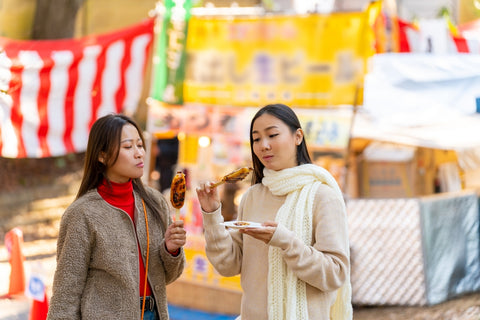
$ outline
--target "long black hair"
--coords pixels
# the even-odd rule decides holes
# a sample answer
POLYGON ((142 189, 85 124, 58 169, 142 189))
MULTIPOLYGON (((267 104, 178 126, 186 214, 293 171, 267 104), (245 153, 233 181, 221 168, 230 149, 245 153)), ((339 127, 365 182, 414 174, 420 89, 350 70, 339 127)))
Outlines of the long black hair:
MULTIPOLYGON (((141 139, 144 147, 146 146, 142 131, 133 119, 123 114, 108 114, 96 120, 90 130, 85 156, 83 177, 76 197, 78 199, 90 190, 98 187, 104 179, 109 180, 106 175, 107 169, 114 165, 119 155, 122 130, 124 126, 130 124, 136 128, 141 139), (105 161, 100 162, 100 155, 105 161)), ((132 180, 133 187, 145 202, 148 207, 160 217, 159 207, 166 208, 166 206, 161 204, 147 192, 140 177, 132 180)))
MULTIPOLYGON (((288 126, 293 135, 298 129, 302 129, 300 122, 294 111, 289 107, 283 104, 269 104, 260 109, 251 120, 250 129, 250 146, 254 173, 252 176, 252 184, 261 183, 264 175, 263 174, 264 165, 255 154, 253 150, 253 138, 252 134, 254 122, 258 118, 264 114, 268 114, 273 116, 280 120, 288 126)), ((304 136, 296 151, 297 165, 308 163, 312 163, 305 140, 304 136)))

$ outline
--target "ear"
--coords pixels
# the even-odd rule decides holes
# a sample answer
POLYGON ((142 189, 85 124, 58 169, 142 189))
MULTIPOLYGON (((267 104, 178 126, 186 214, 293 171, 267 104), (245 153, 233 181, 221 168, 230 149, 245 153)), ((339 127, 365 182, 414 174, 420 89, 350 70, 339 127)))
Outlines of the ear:
POLYGON ((298 128, 295 133, 295 142, 297 146, 300 145, 303 140, 304 136, 303 130, 300 128, 298 128))
POLYGON ((101 152, 98 158, 98 161, 102 163, 103 164, 105 164, 105 153, 103 152, 101 152))

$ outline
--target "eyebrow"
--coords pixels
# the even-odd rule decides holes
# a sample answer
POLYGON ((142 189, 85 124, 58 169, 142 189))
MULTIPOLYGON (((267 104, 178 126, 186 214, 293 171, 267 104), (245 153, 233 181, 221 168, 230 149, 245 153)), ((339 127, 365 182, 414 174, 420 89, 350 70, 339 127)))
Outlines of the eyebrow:
MULTIPOLYGON (((122 142, 120 143, 128 142, 132 142, 136 139, 132 138, 128 138, 120 141, 122 142)), ((136 140, 141 141, 141 139, 139 138, 136 140)))
MULTIPOLYGON (((278 128, 278 126, 274 125, 271 126, 266 128, 264 131, 267 131, 271 129, 278 128)), ((254 130, 253 132, 252 130, 252 134, 254 133, 258 133, 258 130, 254 130)))

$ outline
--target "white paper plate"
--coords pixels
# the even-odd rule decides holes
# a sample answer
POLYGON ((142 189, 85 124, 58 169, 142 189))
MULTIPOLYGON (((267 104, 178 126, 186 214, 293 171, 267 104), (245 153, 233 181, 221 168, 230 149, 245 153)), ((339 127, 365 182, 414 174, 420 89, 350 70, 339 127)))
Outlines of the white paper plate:
POLYGON ((220 224, 230 228, 236 229, 255 228, 263 228, 262 224, 257 222, 243 221, 227 221, 220 224))

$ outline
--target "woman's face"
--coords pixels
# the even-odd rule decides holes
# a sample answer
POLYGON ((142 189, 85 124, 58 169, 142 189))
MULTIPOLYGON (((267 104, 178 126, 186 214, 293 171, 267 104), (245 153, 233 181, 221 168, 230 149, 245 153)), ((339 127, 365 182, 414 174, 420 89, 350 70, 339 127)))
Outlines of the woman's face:
POLYGON ((293 167, 298 165, 296 151, 297 147, 301 142, 303 138, 303 133, 301 129, 297 129, 293 134, 289 127, 282 121, 274 116, 266 113, 257 118, 253 124, 252 131, 253 149, 254 153, 265 167, 269 169, 278 171, 287 168, 293 167))
MULTIPOLYGON (((127 182, 131 179, 140 178, 143 174, 145 150, 144 149, 143 143, 137 130, 134 126, 130 124, 123 125, 118 158, 115 163, 107 169, 106 174, 109 180, 116 183, 123 183, 127 182)), ((102 158, 98 159, 103 163, 102 158)))

